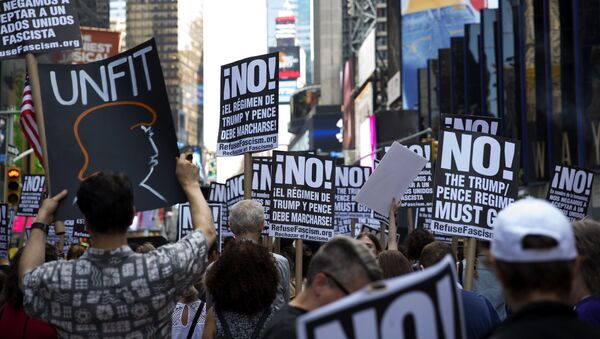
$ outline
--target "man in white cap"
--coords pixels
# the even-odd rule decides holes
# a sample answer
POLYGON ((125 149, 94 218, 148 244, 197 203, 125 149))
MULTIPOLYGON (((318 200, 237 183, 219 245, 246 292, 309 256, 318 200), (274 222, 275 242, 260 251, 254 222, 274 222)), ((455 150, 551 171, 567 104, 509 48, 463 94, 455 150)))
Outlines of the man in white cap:
POLYGON ((514 313, 491 334, 490 338, 600 338, 600 329, 579 320, 572 308, 567 304, 571 288, 571 284, 578 262, 573 232, 570 223, 560 210, 543 200, 528 198, 512 204, 499 213, 494 225, 494 237, 491 244, 490 260, 502 285, 505 296, 514 313))

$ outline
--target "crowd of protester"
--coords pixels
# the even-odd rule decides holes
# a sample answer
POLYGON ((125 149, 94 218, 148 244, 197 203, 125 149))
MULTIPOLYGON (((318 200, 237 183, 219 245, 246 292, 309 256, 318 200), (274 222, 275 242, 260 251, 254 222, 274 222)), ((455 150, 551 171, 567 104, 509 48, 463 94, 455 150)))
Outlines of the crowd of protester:
POLYGON ((588 219, 570 223, 560 211, 545 201, 531 198, 517 201, 499 213, 494 226, 494 238, 490 243, 478 242, 474 276, 470 292, 464 288, 466 263, 449 244, 439 241, 427 230, 417 229, 408 234, 404 248, 396 242, 396 212, 400 204, 393 200, 389 218, 389 239, 386 246, 372 233, 361 233, 356 238, 336 236, 324 244, 303 244, 302 286, 295 286, 295 243, 282 240, 280 254, 270 252, 260 241, 264 225, 263 206, 251 200, 243 200, 230 208, 229 227, 236 237, 225 244, 221 253, 216 255, 215 229, 210 211, 197 183, 198 169, 181 156, 176 162, 176 175, 189 201, 194 231, 179 241, 156 248, 148 242, 132 250, 127 243, 127 228, 134 215, 132 185, 123 174, 101 173, 84 180, 77 194, 77 203, 83 214, 92 239, 91 248, 72 245, 66 259, 58 259, 54 247, 45 245, 44 226, 53 222, 53 214, 65 191, 44 201, 35 222, 43 226, 33 227, 27 245, 18 251, 0 273, 0 336, 4 338, 101 338, 105 337, 150 338, 296 338, 297 317, 343 298, 375 281, 409 275, 432 266, 448 256, 454 257, 458 272, 456 285, 459 290, 467 338, 600 338, 600 223, 588 219))

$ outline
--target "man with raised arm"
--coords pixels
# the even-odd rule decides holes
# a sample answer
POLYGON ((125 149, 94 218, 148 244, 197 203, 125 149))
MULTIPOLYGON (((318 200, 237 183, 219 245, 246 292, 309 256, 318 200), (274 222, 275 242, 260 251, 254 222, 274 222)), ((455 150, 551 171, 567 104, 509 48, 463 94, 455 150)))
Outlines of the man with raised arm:
POLYGON ((53 324, 61 337, 80 338, 120 337, 137 338, 169 337, 171 332, 171 313, 178 299, 187 289, 201 278, 207 265, 207 251, 215 239, 215 231, 210 210, 201 192, 198 180, 198 168, 187 160, 184 153, 176 161, 176 175, 189 201, 195 231, 176 243, 163 246, 157 250, 144 254, 135 253, 128 247, 126 232, 134 217, 133 194, 132 184, 124 174, 106 173, 101 172, 83 181, 77 193, 77 203, 84 216, 87 228, 92 237, 92 247, 77 260, 57 261, 44 264, 44 246, 48 224, 53 223, 53 215, 60 200, 66 196, 66 190, 44 201, 32 226, 31 235, 20 262, 20 281, 24 296, 23 304, 28 314, 53 324))

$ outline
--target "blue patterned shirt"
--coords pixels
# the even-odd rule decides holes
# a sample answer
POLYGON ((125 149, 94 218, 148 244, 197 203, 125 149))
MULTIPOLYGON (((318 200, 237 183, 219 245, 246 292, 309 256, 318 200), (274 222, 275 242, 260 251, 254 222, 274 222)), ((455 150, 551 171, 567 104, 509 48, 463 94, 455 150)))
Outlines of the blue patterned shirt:
POLYGON ((127 245, 111 250, 90 248, 77 260, 48 262, 25 274, 23 278, 24 306, 29 315, 45 320, 54 326, 61 337, 70 338, 165 338, 171 336, 171 316, 176 302, 186 289, 201 279, 207 265, 207 242, 201 231, 195 231, 176 243, 163 246, 156 250, 145 254, 134 253, 127 245))

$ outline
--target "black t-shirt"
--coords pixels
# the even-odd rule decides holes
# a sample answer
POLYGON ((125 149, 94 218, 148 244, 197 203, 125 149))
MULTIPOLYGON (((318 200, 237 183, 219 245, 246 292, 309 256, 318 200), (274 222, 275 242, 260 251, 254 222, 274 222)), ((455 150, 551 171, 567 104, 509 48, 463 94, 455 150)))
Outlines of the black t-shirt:
POLYGON ((263 329, 261 339, 277 339, 281 338, 290 339, 296 339, 296 321, 299 316, 308 312, 308 311, 297 307, 286 304, 272 316, 270 320, 263 329))
POLYGON ((543 302, 537 302, 526 306, 516 312, 494 330, 488 338, 495 339, 513 339, 517 338, 538 339, 567 339, 571 338, 584 339, 596 339, 600 338, 600 329, 584 322, 578 319, 571 306, 562 303, 545 301, 543 302))

